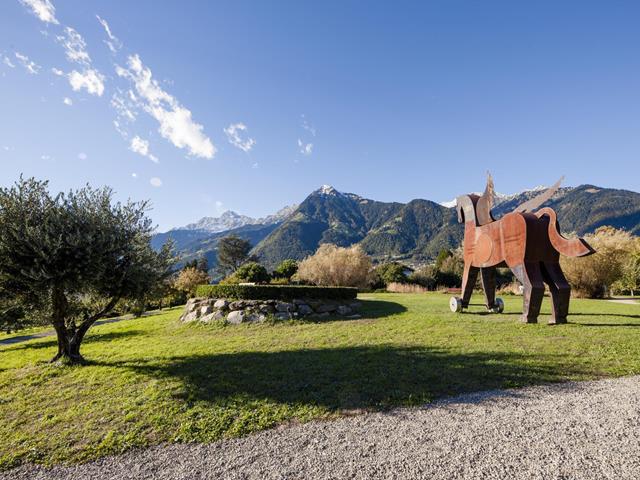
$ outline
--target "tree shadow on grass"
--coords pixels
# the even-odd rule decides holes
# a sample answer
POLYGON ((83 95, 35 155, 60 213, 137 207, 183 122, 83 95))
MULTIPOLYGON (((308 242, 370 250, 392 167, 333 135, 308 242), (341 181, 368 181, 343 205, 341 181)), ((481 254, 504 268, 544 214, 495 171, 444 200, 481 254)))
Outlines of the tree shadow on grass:
MULTIPOLYGON (((145 333, 143 330, 130 329, 125 331, 119 331, 104 333, 94 333, 90 330, 83 342, 82 346, 92 343, 102 342, 106 342, 145 333)), ((0 350, 2 352, 9 352, 23 350, 34 350, 50 348, 57 346, 57 341, 55 336, 51 337, 35 337, 38 338, 48 338, 47 341, 28 343, 22 343, 19 345, 6 347, 0 350)))
POLYGON ((238 398, 265 399, 292 405, 311 405, 324 406, 331 410, 348 409, 374 409, 400 405, 414 405, 423 404, 439 397, 475 391, 499 389, 566 380, 571 374, 583 374, 568 360, 534 355, 495 353, 456 353, 425 348, 395 347, 388 346, 370 347, 359 346, 333 349, 310 349, 274 352, 253 352, 212 355, 199 355, 175 358, 165 365, 145 365, 121 363, 120 365, 152 377, 179 378, 183 387, 176 396, 186 402, 201 402, 220 405, 229 402, 234 403, 238 398))
POLYGON ((381 318, 402 313, 407 311, 407 308, 403 304, 385 300, 379 300, 359 299, 361 306, 359 312, 362 317, 370 319, 377 318, 381 318))

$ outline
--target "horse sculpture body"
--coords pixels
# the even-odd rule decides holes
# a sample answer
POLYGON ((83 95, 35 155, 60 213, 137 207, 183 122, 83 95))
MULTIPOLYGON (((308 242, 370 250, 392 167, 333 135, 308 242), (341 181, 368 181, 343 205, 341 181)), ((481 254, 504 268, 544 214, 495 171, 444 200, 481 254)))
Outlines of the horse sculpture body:
POLYGON ((465 224, 464 243, 464 270, 462 282, 462 298, 452 298, 450 304, 452 310, 458 312, 467 307, 479 272, 485 294, 486 306, 491 311, 502 312, 503 302, 495 297, 496 267, 509 267, 523 286, 523 322, 536 323, 544 292, 544 282, 548 285, 551 293, 553 310, 551 324, 566 323, 570 298, 570 287, 560 268, 559 259, 560 254, 572 257, 586 256, 595 252, 582 238, 568 239, 561 235, 555 212, 552 208, 543 208, 533 213, 542 203, 552 197, 559 187, 560 181, 545 192, 518 207, 498 220, 494 219, 491 213, 493 202, 493 183, 490 175, 483 196, 472 194, 458 197, 456 203, 459 222, 465 224))

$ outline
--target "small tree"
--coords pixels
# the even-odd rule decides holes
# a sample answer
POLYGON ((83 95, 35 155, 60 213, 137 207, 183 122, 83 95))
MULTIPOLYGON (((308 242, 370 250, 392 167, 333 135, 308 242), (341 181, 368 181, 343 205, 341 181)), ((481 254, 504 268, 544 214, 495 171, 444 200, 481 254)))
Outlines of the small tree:
POLYGON ((195 290, 198 285, 207 284, 210 282, 210 278, 207 273, 195 267, 190 267, 181 270, 176 279, 173 286, 177 289, 186 292, 187 295, 191 297, 195 295, 195 290))
POLYGON ((250 242, 234 235, 230 235, 220 239, 217 246, 217 260, 219 272, 225 276, 236 271, 242 264, 249 260, 249 253, 252 247, 250 242))
POLYGON ((53 326, 57 334, 58 350, 52 361, 63 359, 73 362, 82 361, 80 347, 87 332, 97 319, 109 313, 121 298, 142 299, 147 291, 168 275, 171 262, 171 247, 167 244, 159 253, 153 250, 150 243, 153 227, 146 214, 148 202, 113 203, 110 188, 94 189, 88 186, 74 192, 52 196, 48 193, 48 182, 21 178, 13 187, 0 188, 0 297, 15 299, 32 318, 46 318, 53 326))
POLYGON ((375 272, 381 284, 386 287, 391 283, 407 283, 407 277, 404 271, 406 267, 396 262, 391 262, 389 263, 385 263, 380 265, 375 268, 375 272))
POLYGON ((209 269, 207 257, 203 256, 197 259, 194 259, 184 264, 183 269, 190 269, 188 268, 196 269, 207 274, 209 269))
POLYGON ((331 244, 323 244, 318 249, 316 253, 301 262, 298 269, 297 276, 300 280, 318 285, 337 286, 368 287, 374 279, 371 260, 357 244, 347 248, 338 247, 331 244))
POLYGON ((437 271, 441 270, 444 261, 448 258, 452 256, 454 254, 449 250, 445 249, 441 249, 436 259, 435 266, 437 271))
POLYGON ((229 277, 222 282, 225 283, 239 283, 243 282, 264 283, 269 281, 270 277, 265 267, 256 262, 247 262, 241 266, 229 277))
POLYGON ((286 259, 281 262, 276 268, 273 272, 273 277, 276 278, 286 279, 288 282, 295 275, 298 270, 298 262, 292 259, 286 259))

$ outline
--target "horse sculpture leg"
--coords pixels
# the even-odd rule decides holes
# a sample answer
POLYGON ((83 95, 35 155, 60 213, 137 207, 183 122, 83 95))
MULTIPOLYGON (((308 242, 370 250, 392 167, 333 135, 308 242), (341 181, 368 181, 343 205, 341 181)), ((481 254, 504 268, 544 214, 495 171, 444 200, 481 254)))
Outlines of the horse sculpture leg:
POLYGON ((463 308, 467 308, 476 282, 479 269, 478 267, 474 267, 469 264, 465 264, 463 275, 462 284, 462 304, 463 308))
POLYGON ((481 279, 485 297, 485 301, 487 309, 492 309, 496 307, 495 297, 496 289, 496 267, 488 267, 480 269, 481 279))
POLYGON ((555 262, 545 262, 542 266, 542 272, 544 280, 549 286, 551 294, 553 311, 552 317, 548 324, 562 324, 567 323, 567 316, 569 308, 571 288, 560 267, 559 263, 555 262))
POLYGON ((523 312, 522 321, 526 323, 537 323, 537 318, 539 314, 544 292, 544 286, 542 274, 539 262, 524 262, 526 263, 513 266, 511 269, 518 280, 522 283, 524 288, 523 297, 523 312))

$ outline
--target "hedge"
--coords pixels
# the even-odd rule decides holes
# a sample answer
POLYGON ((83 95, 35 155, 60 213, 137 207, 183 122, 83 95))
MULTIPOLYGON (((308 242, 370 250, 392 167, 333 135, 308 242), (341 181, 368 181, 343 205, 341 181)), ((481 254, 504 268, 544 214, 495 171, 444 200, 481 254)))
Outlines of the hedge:
POLYGON ((227 284, 223 285, 201 285, 196 288, 196 297, 225 298, 251 300, 267 300, 271 299, 275 300, 290 301, 297 298, 332 300, 348 300, 355 299, 358 292, 358 288, 344 287, 331 287, 276 285, 248 285, 227 284))

